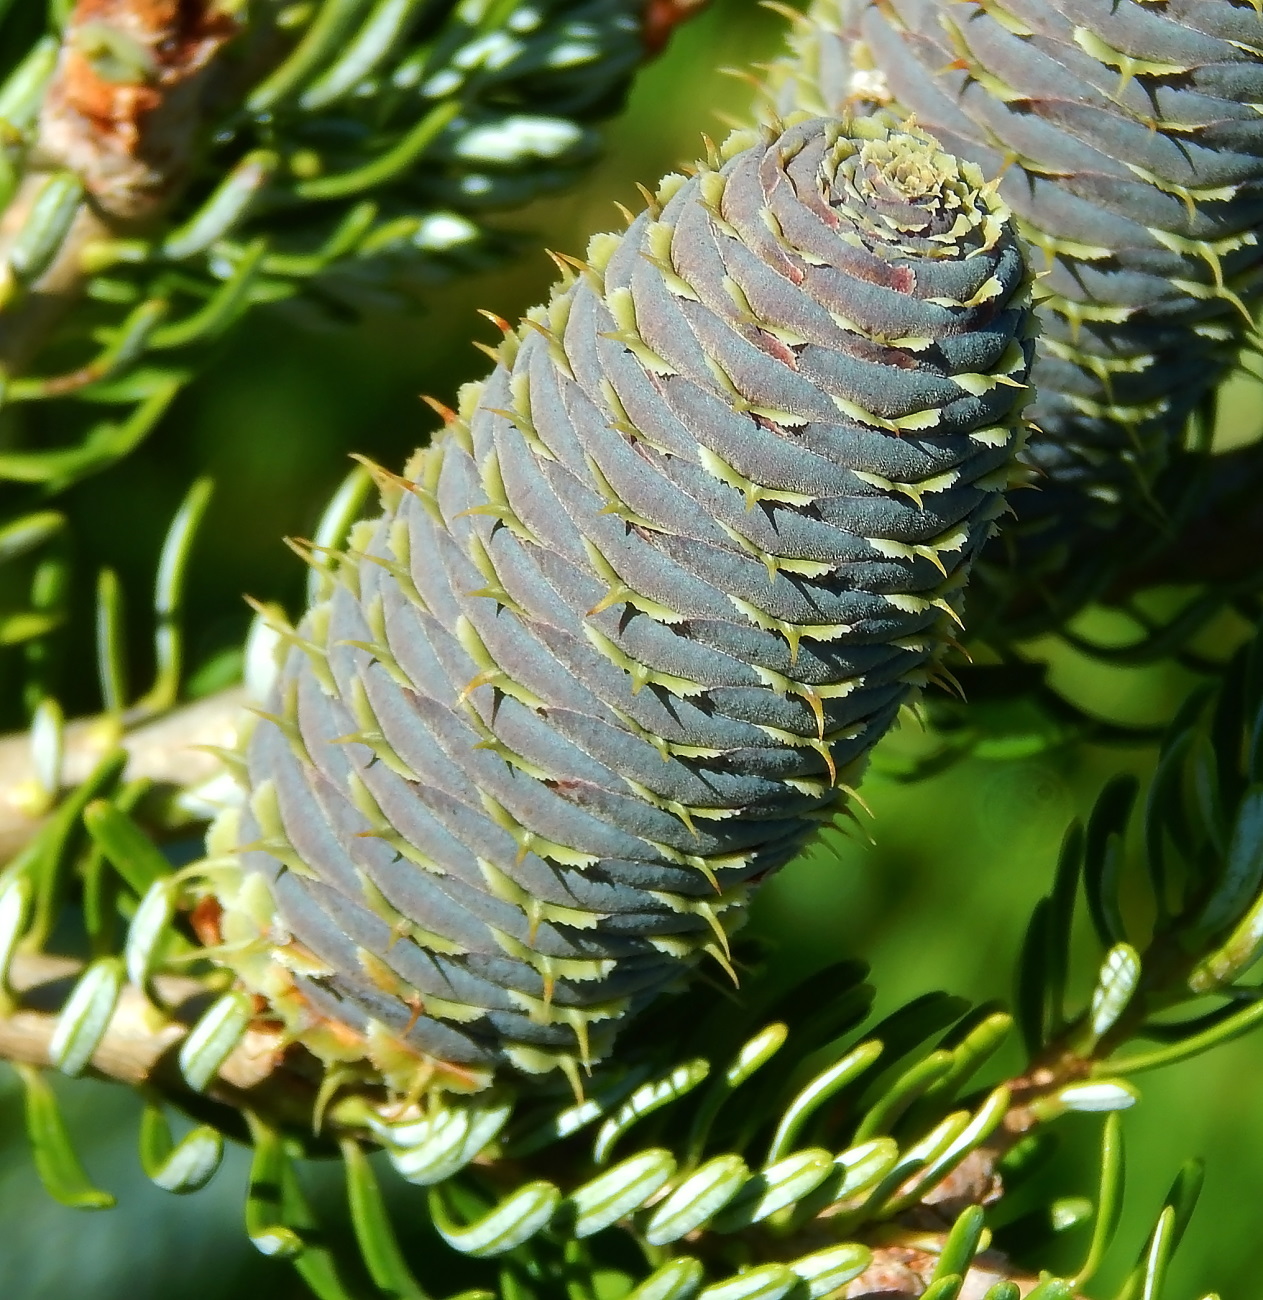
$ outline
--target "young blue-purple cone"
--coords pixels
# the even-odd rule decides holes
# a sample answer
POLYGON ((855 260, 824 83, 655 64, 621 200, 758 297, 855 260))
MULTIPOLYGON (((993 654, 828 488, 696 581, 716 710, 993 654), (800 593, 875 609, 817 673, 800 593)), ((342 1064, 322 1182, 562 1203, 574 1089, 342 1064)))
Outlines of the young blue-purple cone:
POLYGON ((671 176, 623 236, 597 236, 573 279, 505 341, 490 379, 467 388, 443 435, 384 490, 385 515, 359 527, 327 593, 289 640, 273 701, 248 740, 249 809, 216 827, 224 934, 236 971, 325 1060, 366 1060, 397 1089, 481 1087, 500 1069, 574 1071, 607 1051, 613 1029, 709 953, 723 965, 751 886, 787 862, 819 824, 837 815, 871 748, 926 679, 954 629, 967 567, 1001 511, 1021 441, 1032 330, 1028 268, 995 187, 921 133, 801 117, 778 132, 738 134, 692 177, 671 176))
POLYGON ((1041 343, 1033 378, 1039 397, 1028 413, 1035 428, 1026 456, 1041 492, 1023 493, 1016 506, 1029 544, 1017 548, 1016 585, 1029 589, 1038 555, 1056 569, 1055 544, 1083 536, 1084 525, 1113 526, 1121 509, 1142 513, 1152 509, 1151 487, 1198 406, 1229 371, 1253 330, 1248 306, 1258 298, 1263 252, 1256 233, 1263 215, 1263 6, 1259 0, 815 0, 794 33, 794 53, 777 64, 772 79, 779 107, 833 113, 884 110, 911 116, 950 150, 1003 178, 1001 188, 1022 233, 1039 252, 1041 343))

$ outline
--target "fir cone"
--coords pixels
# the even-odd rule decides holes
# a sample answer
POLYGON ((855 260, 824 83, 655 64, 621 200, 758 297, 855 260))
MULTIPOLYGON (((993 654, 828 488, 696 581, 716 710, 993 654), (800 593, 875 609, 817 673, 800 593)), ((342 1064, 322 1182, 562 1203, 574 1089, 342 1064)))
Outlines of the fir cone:
POLYGON ((1060 540, 1089 523, 1112 525, 1120 504, 1142 509, 1154 478, 1182 437, 1190 415, 1226 373, 1251 327, 1248 307, 1258 292, 1260 252, 1254 231, 1263 215, 1263 14, 1254 0, 830 0, 817 0, 794 34, 794 52, 773 70, 777 103, 818 113, 886 109, 911 116, 951 150, 993 174, 1004 173, 1001 190, 1023 235, 1042 253, 1041 342, 1033 379, 1039 396, 1029 412, 1035 429, 1026 454, 1043 492, 1024 494, 1016 505, 1025 531, 1060 540))
POLYGON ((1033 324, 1025 258, 994 186, 923 134, 799 117, 781 133, 739 134, 690 177, 670 176, 623 236, 597 235, 576 274, 504 341, 490 379, 466 388, 441 437, 384 487, 385 514, 358 527, 324 598, 291 633, 273 700, 246 744, 249 808, 215 828, 223 935, 236 971, 325 1060, 367 1060, 395 1089, 482 1087, 497 1070, 570 1072, 607 1051, 613 1029, 709 953, 722 964, 752 886, 790 859, 817 825, 839 812, 869 750, 928 676, 953 629, 968 565, 1002 508, 1021 439, 1033 324))

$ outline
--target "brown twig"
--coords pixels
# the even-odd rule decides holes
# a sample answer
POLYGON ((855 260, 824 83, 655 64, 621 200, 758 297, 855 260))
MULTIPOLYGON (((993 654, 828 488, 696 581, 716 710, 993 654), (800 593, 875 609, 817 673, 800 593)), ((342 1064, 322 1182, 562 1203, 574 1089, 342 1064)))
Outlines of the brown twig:
POLYGON ((213 72, 213 60, 238 31, 237 23, 212 0, 78 0, 64 33, 58 65, 42 106, 34 155, 37 165, 66 168, 77 174, 97 209, 110 220, 129 223, 143 220, 162 207, 187 176, 202 125, 202 106, 213 72))
POLYGON ((695 16, 708 4, 710 0, 646 0, 642 28, 646 48, 651 55, 661 53, 675 27, 695 16))
MULTIPOLYGON (((872 1262, 867 1269, 850 1283, 842 1294, 849 1300, 911 1300, 925 1294, 939 1261, 939 1253, 914 1247, 890 1246, 874 1249, 872 1262)), ((974 1260, 964 1278, 957 1300, 983 1300, 987 1292, 998 1283, 1008 1281, 1015 1283, 1021 1296, 1026 1296, 1038 1285, 1039 1279, 1013 1270, 1004 1256, 994 1252, 981 1252, 974 1260)))
POLYGON ((57 64, 45 96, 21 184, 0 221, 0 263, 6 279, 0 290, 7 300, 17 289, 7 254, 16 236, 25 228, 50 174, 72 171, 83 184, 85 199, 50 264, 0 313, 0 364, 9 375, 22 372, 60 317, 78 300, 88 276, 83 253, 92 242, 137 233, 156 218, 184 187, 204 124, 203 106, 221 65, 216 57, 237 32, 237 24, 212 0, 78 0, 65 26, 57 64))

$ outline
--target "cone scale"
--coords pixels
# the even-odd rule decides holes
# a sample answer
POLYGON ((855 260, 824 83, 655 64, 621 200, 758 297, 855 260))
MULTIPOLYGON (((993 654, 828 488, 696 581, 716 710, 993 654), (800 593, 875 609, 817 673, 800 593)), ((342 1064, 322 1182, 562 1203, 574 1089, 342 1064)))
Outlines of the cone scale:
POLYGON ((597 235, 571 278, 503 340, 492 376, 466 388, 444 431, 396 478, 382 472, 384 515, 358 526, 321 599, 291 631, 273 697, 244 746, 249 802, 211 833, 226 960, 319 1057, 380 1074, 394 1091, 477 1089, 504 1073, 576 1072, 608 1052, 616 1026, 707 958, 728 967, 727 941, 754 887, 842 809, 870 749, 928 678, 957 623, 964 576, 1003 505, 1020 442, 1033 330, 1026 260, 994 186, 921 133, 801 117, 763 134, 739 133, 690 176, 670 176, 623 236, 597 235))

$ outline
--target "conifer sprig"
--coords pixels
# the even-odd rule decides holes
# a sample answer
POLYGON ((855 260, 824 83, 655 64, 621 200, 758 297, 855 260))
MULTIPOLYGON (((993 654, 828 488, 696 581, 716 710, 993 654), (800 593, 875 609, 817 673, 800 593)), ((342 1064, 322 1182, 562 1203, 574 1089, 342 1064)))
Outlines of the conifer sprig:
POLYGON ((61 486, 107 465, 142 438, 212 345, 253 305, 287 298, 316 283, 327 296, 340 278, 353 299, 356 279, 441 274, 486 246, 479 213, 516 205, 565 182, 596 150, 591 122, 616 108, 646 49, 641 0, 594 4, 581 0, 352 3, 328 0, 301 11, 210 3, 140 7, 116 0, 78 5, 11 70, 0 94, 11 126, 0 341, 11 419, 28 403, 73 399, 95 419, 71 446, 50 449, 36 430, 0 461, 0 477, 61 486))
POLYGON ((619 108, 633 75, 687 9, 648 12, 643 0, 325 0, 306 6, 204 0, 84 0, 76 4, 6 6, 0 17, 0 389, 0 564, 8 566, 0 645, 23 647, 28 712, 46 695, 56 632, 68 619, 74 542, 66 517, 48 499, 121 461, 146 438, 240 320, 255 307, 300 299, 343 315, 364 308, 400 310, 437 280, 485 266, 511 246, 483 218, 568 184, 597 152, 596 124, 619 108))
MULTIPOLYGON (((1144 801, 1131 777, 1107 783, 1086 823, 1069 828, 1052 888, 1030 918, 1011 1010, 930 991, 877 1018, 864 964, 845 960, 772 997, 773 960, 736 931, 749 890, 848 805, 870 747, 952 650, 962 585, 1010 486, 1031 351, 1030 278, 996 185, 917 127, 795 119, 739 136, 657 191, 623 237, 600 236, 546 305, 503 339, 488 383, 470 387, 402 477, 372 465, 355 473, 308 544, 310 611, 293 627, 263 607, 248 656, 259 700, 241 745, 200 756, 221 783, 137 762, 139 737, 165 724, 187 739, 194 714, 182 715, 184 573, 209 486, 193 486, 157 563, 154 681, 133 692, 120 653, 118 583, 102 577, 97 645, 104 719, 67 725, 51 696, 45 647, 66 571, 44 565, 29 611, 32 721, 17 855, 0 874, 0 1055, 18 1068, 34 1162, 49 1192, 70 1207, 106 1210, 115 1199, 78 1157, 49 1074, 109 1078, 143 1092, 139 1165, 158 1188, 189 1195, 219 1176, 226 1142, 250 1145, 244 1226, 260 1253, 289 1260, 320 1300, 460 1294, 452 1300, 1072 1299, 1101 1294, 1124 1192, 1123 1134, 1146 1071, 1196 1057, 1256 1026, 1263 926, 1263 634, 1227 664, 1189 648, 1226 593, 1200 591, 1165 624, 1137 600, 1134 644, 1084 647, 1118 663, 1176 657, 1205 679, 1167 730, 1144 801), (1063 1186, 1041 1161, 1068 1113, 1102 1115, 1096 1186, 1063 1186), (229 769, 249 796, 219 820, 208 860, 180 866, 151 836, 199 821, 227 797, 229 769), (304 1187, 308 1159, 341 1161, 348 1232, 325 1233, 304 1187), (83 920, 77 959, 49 956, 71 917, 83 920), (354 525, 373 480, 382 515, 354 525)), ((420 202, 410 174, 382 162, 409 133, 396 63, 387 90, 369 67, 415 18, 446 69, 493 78, 504 42, 442 44, 450 23, 498 21, 492 37, 535 32, 519 5, 330 2, 286 13, 310 23, 240 74, 266 103, 205 156, 273 150, 277 169, 212 246, 228 252, 257 235, 273 279, 333 287, 333 266, 301 263, 360 198, 318 188, 371 139, 377 204, 420 202), (366 128, 358 143, 306 130, 331 115, 366 128)), ((985 40, 1111 69, 1095 149, 1150 89, 1157 150, 1189 88, 1254 74, 1254 47, 1179 69, 1125 43, 1157 18, 1215 41, 1258 25, 1257 3, 1127 0, 1105 14, 1090 1, 973 0, 949 15, 970 53, 901 90, 934 96, 933 78, 963 73, 963 101, 1006 100, 985 40)), ((178 73, 148 66, 144 39, 74 25, 74 57, 112 75, 111 122, 215 65, 243 11, 190 6, 200 25, 178 73)), ((1218 309, 1237 291, 1203 254, 1169 246, 1153 265, 1089 256, 1055 231, 1054 269, 1083 264, 1106 287, 1203 259, 1170 317, 1219 365, 1218 309)), ((1179 1169, 1117 1300, 1173 1300, 1168 1265, 1199 1197, 1200 1167, 1179 1169)), ((1150 369, 1115 365, 1138 315, 1074 337, 1071 383, 1053 382, 1048 409, 1090 417, 1073 382, 1146 384, 1150 369)), ((1088 732, 1009 643, 988 672, 1079 739, 1088 732)), ((81 167, 95 219, 145 203, 151 172, 81 167)), ((24 561, 64 546, 65 522, 41 505, 0 532, 0 552, 24 561)), ((942 8, 931 0, 855 2, 872 27, 926 50, 913 18, 942 8)), ((1189 223, 1235 211, 1255 192, 1167 194, 1153 168, 1135 183, 1182 201, 1189 223)), ((1122 569, 1113 553, 1081 585, 1046 569, 1020 573, 1058 589, 1057 618, 1122 569)), ((947 752, 994 741, 975 697, 947 752)), ((498 118, 476 139, 519 139, 523 113, 491 95, 498 118)), ((642 13, 651 43, 690 6, 663 0, 642 13)), ((459 186, 466 164, 438 148, 460 113, 422 149, 459 186)), ((830 42, 806 40, 801 68, 827 82, 830 42)), ((149 255, 108 271, 148 294, 149 255)), ((891 84, 866 74, 849 90, 883 101, 891 84)), ((1232 109, 1210 132, 1254 138, 1232 109)), ((1243 579, 1236 610, 1257 623, 1257 597, 1243 579)), ((1076 315, 1060 280, 1054 332, 1076 315)), ((1127 190, 1089 168, 1095 198, 1127 190)), ((1174 405, 1135 425, 1148 437, 1174 405)), ((1105 422, 1135 424, 1121 400, 1105 422)))

